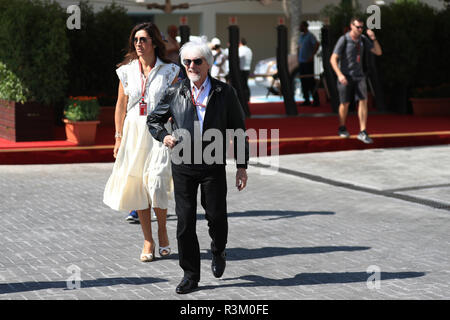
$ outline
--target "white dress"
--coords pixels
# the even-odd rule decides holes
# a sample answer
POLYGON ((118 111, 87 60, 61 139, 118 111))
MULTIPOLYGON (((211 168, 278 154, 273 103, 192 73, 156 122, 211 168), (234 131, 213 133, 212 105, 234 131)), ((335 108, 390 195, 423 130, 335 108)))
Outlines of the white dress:
MULTIPOLYGON (((123 128, 121 144, 110 176, 105 187, 103 201, 107 205, 117 211, 143 210, 151 207, 164 209, 168 209, 168 201, 173 190, 169 149, 152 137, 146 124, 147 116, 139 116, 139 100, 141 96, 141 74, 138 59, 118 68, 116 72, 124 88, 124 93, 128 96, 127 111, 123 128)), ((151 112, 160 100, 165 90, 173 81, 178 74, 180 68, 174 64, 166 64, 157 58, 154 68, 149 73, 146 89, 145 98, 148 107, 147 114, 151 112)))

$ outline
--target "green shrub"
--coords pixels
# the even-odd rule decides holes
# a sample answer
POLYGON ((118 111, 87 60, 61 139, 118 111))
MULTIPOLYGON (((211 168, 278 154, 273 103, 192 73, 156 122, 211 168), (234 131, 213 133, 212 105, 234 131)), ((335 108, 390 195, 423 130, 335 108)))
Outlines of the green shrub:
POLYGON ((19 78, 12 72, 6 67, 7 66, 0 61, 0 99, 14 101, 24 103, 28 100, 27 97, 29 94, 29 89, 25 88, 19 78))
POLYGON ((376 33, 383 50, 383 55, 379 60, 384 82, 387 88, 394 88, 400 86, 412 87, 421 86, 434 83, 434 79, 433 74, 439 71, 438 61, 436 61, 437 47, 434 41, 435 21, 436 13, 434 9, 427 5, 419 2, 403 1, 399 1, 390 5, 381 7, 381 29, 376 33))
POLYGON ((329 38, 330 44, 333 48, 340 36, 344 34, 344 31, 346 31, 350 24, 350 19, 353 17, 361 17, 365 20, 364 15, 358 2, 355 7, 351 1, 341 1, 339 5, 332 4, 326 5, 321 11, 321 15, 329 18, 329 38))
POLYGON ((101 80, 98 93, 103 93, 108 96, 117 96, 118 86, 119 82, 115 71, 116 65, 122 61, 126 52, 127 43, 130 32, 133 26, 131 18, 127 14, 126 9, 114 3, 105 7, 96 14, 97 33, 98 45, 102 53, 101 60, 97 62, 99 76, 103 79, 101 80))
POLYGON ((95 89, 98 84, 99 79, 97 75, 97 70, 96 63, 100 57, 98 57, 100 53, 97 49, 95 23, 95 17, 92 6, 89 5, 87 1, 81 1, 79 5, 81 13, 81 28, 72 30, 66 29, 66 34, 69 41, 69 62, 67 70, 69 75, 70 81, 66 96, 88 95, 96 95, 95 89))
MULTIPOLYGON (((27 88, 19 98, 23 101, 31 100, 46 104, 54 103, 64 96, 67 83, 66 67, 68 59, 68 42, 65 34, 66 24, 66 14, 59 4, 45 0, 18 0, 12 1, 0 0, 0 61, 5 64, 7 69, 16 76, 20 83, 22 88, 27 88)), ((3 87, 2 96, 14 97, 17 85, 3 87)))
POLYGON ((70 44, 70 62, 69 66, 70 84, 67 95, 86 95, 117 96, 118 80, 115 72, 116 66, 123 58, 129 34, 132 28, 132 22, 130 18, 126 13, 126 9, 114 3, 106 6, 99 12, 94 13, 92 6, 88 1, 81 1, 79 4, 82 14, 81 25, 81 30, 68 30, 66 31, 70 44))
POLYGON ((71 121, 88 121, 97 120, 100 109, 98 101, 96 97, 82 96, 77 97, 70 97, 64 111, 64 117, 71 121))
POLYGON ((437 46, 436 53, 436 59, 435 63, 439 66, 437 73, 434 74, 437 83, 442 83, 447 82, 449 77, 450 71, 450 60, 448 57, 448 51, 450 47, 450 1, 447 0, 446 9, 438 12, 435 22, 434 45, 437 46))

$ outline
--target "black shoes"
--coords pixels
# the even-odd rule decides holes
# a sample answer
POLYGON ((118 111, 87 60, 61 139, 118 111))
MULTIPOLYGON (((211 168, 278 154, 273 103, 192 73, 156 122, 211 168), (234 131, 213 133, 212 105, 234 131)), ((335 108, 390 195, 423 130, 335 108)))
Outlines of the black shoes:
POLYGON ((340 126, 338 129, 338 135, 341 137, 345 138, 349 138, 350 136, 350 135, 345 126, 340 126))
POLYGON ((223 275, 226 265, 226 255, 224 250, 223 252, 218 255, 213 255, 212 260, 211 268, 214 276, 217 278, 219 278, 223 275))
MULTIPOLYGON (((223 252, 217 255, 213 255, 211 267, 213 275, 217 278, 219 278, 223 275, 226 265, 226 254, 224 250, 223 252)), ((186 294, 195 291, 198 287, 198 281, 186 278, 183 279, 176 288, 176 294, 186 294)))
POLYGON ((183 279, 180 283, 176 288, 176 293, 179 294, 186 294, 191 292, 198 288, 198 281, 193 280, 189 279, 183 279))
POLYGON ((315 107, 320 106, 320 102, 316 100, 315 99, 311 105, 311 102, 309 101, 305 101, 299 105, 303 106, 311 106, 315 107))

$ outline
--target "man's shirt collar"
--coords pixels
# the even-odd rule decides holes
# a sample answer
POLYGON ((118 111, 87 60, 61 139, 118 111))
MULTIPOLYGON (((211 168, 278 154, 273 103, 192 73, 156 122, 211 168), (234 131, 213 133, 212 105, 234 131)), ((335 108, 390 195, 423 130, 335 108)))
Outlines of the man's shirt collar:
POLYGON ((202 87, 204 88, 203 91, 209 92, 209 90, 211 87, 211 82, 209 78, 209 76, 208 75, 202 85, 198 88, 195 86, 194 81, 193 83, 190 79, 190 84, 192 92, 196 92, 200 91, 202 87))

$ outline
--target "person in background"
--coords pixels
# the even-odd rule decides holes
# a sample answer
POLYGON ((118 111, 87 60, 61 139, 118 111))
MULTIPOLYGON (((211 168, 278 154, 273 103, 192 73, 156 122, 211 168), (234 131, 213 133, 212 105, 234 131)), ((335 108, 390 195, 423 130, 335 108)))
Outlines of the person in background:
POLYGON ((169 25, 167 29, 166 48, 166 54, 168 59, 173 63, 179 65, 179 52, 180 46, 176 38, 178 34, 178 30, 177 26, 173 25, 169 25))
POLYGON ((139 222, 139 219, 138 214, 136 210, 131 210, 125 220, 129 222, 139 222))
POLYGON ((244 96, 247 102, 249 102, 251 93, 248 85, 248 81, 250 73, 251 68, 252 56, 252 50, 247 46, 247 42, 245 38, 241 38, 239 45, 238 53, 240 61, 240 74, 241 82, 243 86, 244 96))
POLYGON ((383 52, 373 30, 368 29, 366 33, 370 40, 363 34, 364 23, 362 19, 355 17, 350 20, 350 31, 339 38, 331 55, 330 62, 337 76, 337 86, 339 94, 340 103, 339 108, 339 121, 338 136, 349 139, 350 135, 346 127, 346 119, 350 102, 354 99, 359 100, 358 107, 358 114, 360 129, 357 138, 364 143, 369 144, 373 142, 366 130, 368 116, 367 95, 367 88, 365 70, 364 50, 368 50, 373 54, 380 56, 383 52))
MULTIPOLYGON (((314 73, 314 57, 316 54, 320 45, 316 38, 308 29, 308 25, 307 21, 302 21, 300 25, 300 32, 301 32, 298 43, 298 52, 299 72, 300 76, 307 75, 313 75, 314 73)), ((307 106, 311 105, 310 98, 310 93, 313 98, 313 106, 319 106, 320 104, 318 94, 315 90, 315 83, 314 76, 308 77, 301 77, 301 82, 302 92, 304 99, 303 106, 307 106)))
POLYGON ((211 47, 213 55, 213 64, 211 67, 211 75, 212 77, 221 81, 226 82, 225 75, 226 77, 225 69, 226 57, 224 53, 222 52, 221 43, 220 39, 214 37, 211 41, 211 47))

